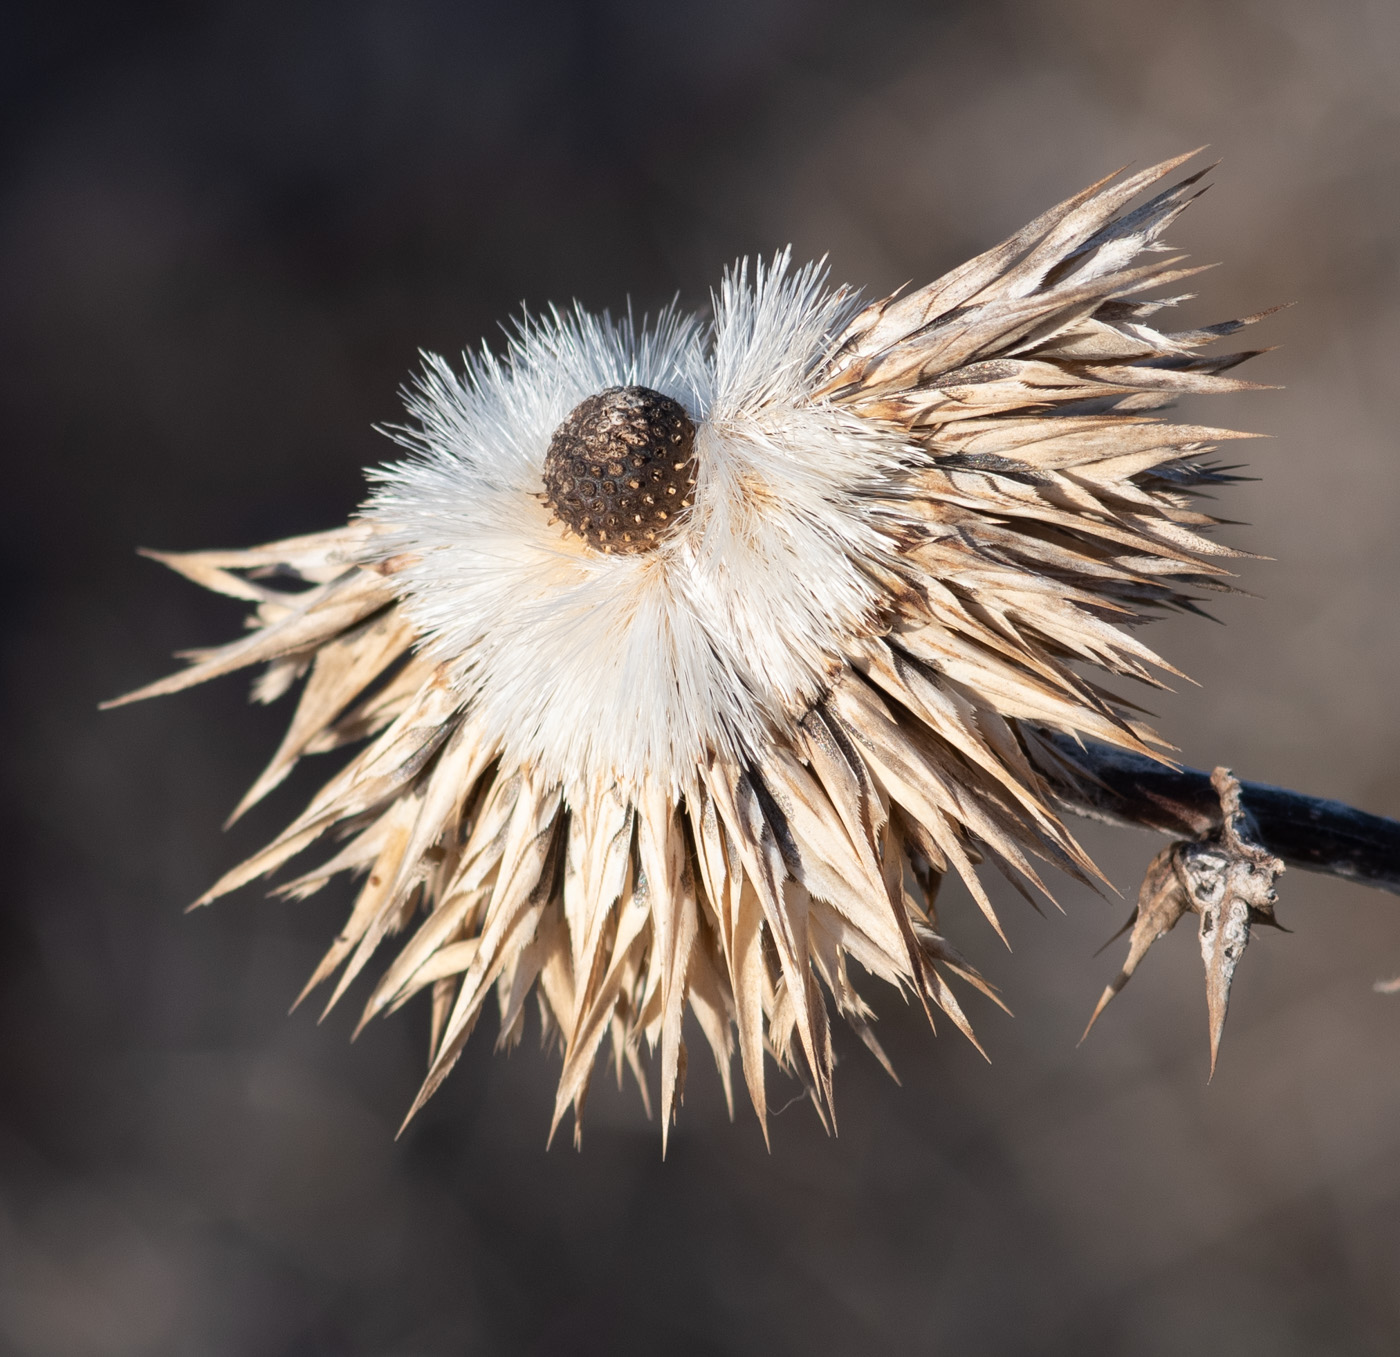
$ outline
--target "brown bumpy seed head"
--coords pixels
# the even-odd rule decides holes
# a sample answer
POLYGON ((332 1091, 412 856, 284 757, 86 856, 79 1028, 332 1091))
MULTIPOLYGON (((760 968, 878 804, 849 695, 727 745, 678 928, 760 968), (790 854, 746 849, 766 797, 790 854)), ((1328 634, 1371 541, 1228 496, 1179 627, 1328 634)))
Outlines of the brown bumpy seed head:
POLYGON ((645 386, 609 387, 579 403, 554 432, 544 464, 545 503, 567 527, 601 552, 635 553, 651 549, 693 499, 696 476, 694 425, 679 402, 645 386))

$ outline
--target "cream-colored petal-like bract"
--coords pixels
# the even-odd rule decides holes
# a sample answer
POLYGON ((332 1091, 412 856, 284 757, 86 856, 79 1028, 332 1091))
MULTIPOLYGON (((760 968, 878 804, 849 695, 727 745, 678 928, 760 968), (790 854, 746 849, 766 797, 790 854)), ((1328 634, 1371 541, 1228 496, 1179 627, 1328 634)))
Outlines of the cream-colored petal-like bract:
POLYGON ((521 321, 503 356, 482 349, 459 372, 432 358, 410 394, 406 460, 374 471, 371 499, 344 529, 247 550, 156 556, 194 581, 254 605, 250 633, 130 698, 172 692, 252 664, 266 665, 254 695, 269 702, 306 678, 286 738, 236 814, 277 786, 301 756, 368 742, 270 846, 215 884, 201 903, 273 871, 330 834, 345 840, 333 857, 280 889, 305 896, 342 870, 364 877, 349 920, 307 988, 337 976, 333 1003, 388 939, 399 939, 364 1008, 365 1019, 429 992, 432 1052, 419 1106, 452 1067, 494 990, 504 1043, 518 1039, 531 994, 563 1060, 555 1117, 580 1116, 600 1051, 644 1081, 643 1047, 659 1053, 663 1138, 685 1086, 684 1014, 694 1012, 729 1095, 733 1052, 766 1135, 765 1059, 797 1075, 833 1126, 830 1004, 886 1065, 855 977, 868 971, 972 1033, 946 976, 992 991, 939 931, 934 899, 943 873, 956 872, 1000 931, 975 866, 987 858, 1040 891, 1037 861, 1095 877, 1036 770, 1065 756, 1039 740, 1046 729, 1151 754, 1167 747, 1090 673, 1145 679, 1172 671, 1129 628, 1223 584, 1222 556, 1192 491, 1227 478, 1204 460, 1232 431, 1167 421, 1154 413, 1181 394, 1244 389, 1227 372, 1250 354, 1203 357, 1202 348, 1258 318, 1172 333, 1161 325, 1187 270, 1159 239, 1196 193, 1197 174, 1129 211, 1128 204, 1182 161, 1095 184, 932 285, 862 307, 814 266, 741 263, 723 278, 709 323, 670 310, 640 326, 574 311, 521 321), (598 520, 569 521, 546 490, 546 458, 595 397, 624 388, 691 421, 693 467, 680 452, 647 541, 610 544, 598 520))

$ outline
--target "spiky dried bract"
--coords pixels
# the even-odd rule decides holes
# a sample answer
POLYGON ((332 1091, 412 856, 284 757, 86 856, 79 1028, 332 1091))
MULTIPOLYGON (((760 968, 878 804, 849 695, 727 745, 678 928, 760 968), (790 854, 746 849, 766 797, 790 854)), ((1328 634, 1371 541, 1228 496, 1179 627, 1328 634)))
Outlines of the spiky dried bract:
POLYGON ((1175 298, 1143 299, 1189 275, 1159 238, 1196 193, 1196 175, 1130 212, 1127 204, 1181 163, 1094 185, 935 284, 861 308, 813 267, 739 265, 720 286, 710 327, 669 310, 649 327, 573 312, 522 322, 503 358, 481 351, 460 374, 433 358, 410 397, 409 459, 380 471, 366 510, 342 530, 248 551, 160 557, 199 583, 257 605, 252 633, 132 697, 172 691, 252 663, 268 664, 254 692, 266 702, 307 678, 285 741, 239 811, 276 785, 301 755, 370 741, 279 838, 211 888, 206 901, 273 871, 331 831, 346 840, 331 860, 280 889, 305 896, 342 870, 364 878, 349 920, 307 988, 337 975, 333 1004, 390 934, 405 938, 365 1004, 365 1018, 430 992, 432 1061, 416 1108, 449 1072, 494 990, 504 1044, 519 1040, 531 992, 564 1060, 554 1120, 581 1113, 601 1047, 646 1090, 641 1049, 659 1051, 663 1142, 685 1079, 684 1012, 694 1012, 728 1092, 734 1047, 766 1136, 765 1056, 802 1078, 824 1120, 832 1118, 831 1004, 884 1062, 851 961, 971 1031, 947 977, 992 990, 940 934, 934 899, 943 874, 955 870, 1000 931, 974 866, 986 856, 1042 891, 1036 861, 1094 877, 1036 769, 1067 757, 1037 734, 1050 729, 1146 753, 1165 746, 1080 669, 1146 680, 1168 667, 1126 628, 1158 611, 1186 607, 1225 576, 1192 489, 1222 478, 1202 461, 1228 431, 1166 422, 1151 413, 1181 394, 1242 389, 1226 372, 1249 354, 1204 358, 1200 349, 1248 322, 1173 332, 1158 327, 1175 298), (680 403, 696 426, 694 506, 647 551, 605 554, 549 517, 541 471, 555 429, 586 398, 611 387, 644 387, 680 403), (300 593, 265 581, 300 578, 300 593))

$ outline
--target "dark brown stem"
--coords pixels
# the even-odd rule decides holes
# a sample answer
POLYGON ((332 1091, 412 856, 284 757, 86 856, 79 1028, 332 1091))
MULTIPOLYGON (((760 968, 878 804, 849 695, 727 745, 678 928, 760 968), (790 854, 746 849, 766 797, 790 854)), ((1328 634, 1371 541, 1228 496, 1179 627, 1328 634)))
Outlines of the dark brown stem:
MULTIPOLYGON (((1030 752, 1061 803, 1074 813, 1109 822, 1146 828, 1197 840, 1221 829, 1221 801, 1207 772, 1191 768, 1174 769, 1137 755, 1088 741, 1081 745, 1065 736, 1040 729, 1030 752)), ((1253 821, 1260 846, 1290 865, 1343 878, 1400 894, 1400 822, 1368 813, 1345 804, 1259 783, 1241 782, 1243 807, 1253 821)))

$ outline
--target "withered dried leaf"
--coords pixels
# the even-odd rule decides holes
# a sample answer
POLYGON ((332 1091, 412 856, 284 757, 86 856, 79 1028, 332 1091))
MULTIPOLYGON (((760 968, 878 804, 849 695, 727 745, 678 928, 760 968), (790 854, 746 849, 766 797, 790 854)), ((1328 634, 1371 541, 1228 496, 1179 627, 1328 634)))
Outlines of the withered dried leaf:
POLYGON ((1275 925, 1276 879, 1284 870, 1284 863, 1260 846, 1242 804, 1240 783, 1228 769, 1218 767, 1211 778, 1221 804, 1221 828, 1202 840, 1173 843, 1161 851, 1149 865, 1130 924, 1132 929, 1128 957, 1118 976, 1105 988, 1086 1027, 1082 1041, 1109 1002, 1124 987, 1153 943, 1164 937, 1187 912, 1200 916, 1199 937, 1205 974, 1210 1036, 1210 1075, 1215 1071, 1235 971, 1250 939, 1251 924, 1275 925))

